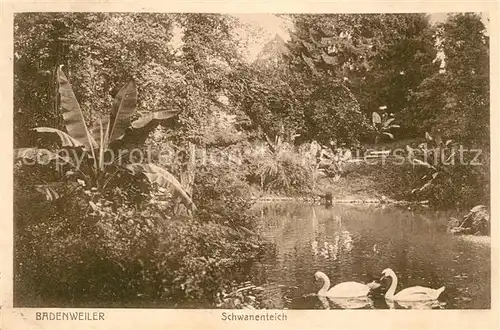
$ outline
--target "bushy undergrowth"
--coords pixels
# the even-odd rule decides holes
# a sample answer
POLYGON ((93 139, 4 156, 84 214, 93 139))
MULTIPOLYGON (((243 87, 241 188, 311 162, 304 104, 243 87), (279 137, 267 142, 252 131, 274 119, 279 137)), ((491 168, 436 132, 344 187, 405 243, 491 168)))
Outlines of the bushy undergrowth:
POLYGON ((282 193, 292 195, 309 191, 312 185, 312 177, 313 173, 308 160, 290 144, 284 143, 276 146, 276 150, 271 150, 266 146, 261 146, 247 159, 248 163, 248 167, 249 181, 260 186, 260 189, 267 192, 282 193))
POLYGON ((253 216, 248 212, 253 203, 251 199, 251 190, 249 185, 245 180, 245 171, 226 165, 214 166, 216 165, 207 165, 199 168, 195 180, 193 198, 199 209, 197 217, 205 222, 212 222, 234 228, 241 226, 252 228, 254 225, 253 216))
POLYGON ((244 280, 247 268, 259 253, 261 244, 257 237, 235 228, 232 223, 249 225, 249 217, 237 213, 245 207, 244 196, 240 195, 241 205, 234 204, 234 199, 228 202, 223 199, 235 192, 230 186, 216 184, 206 189, 212 189, 211 202, 199 205, 200 218, 175 218, 166 214, 154 203, 143 202, 141 207, 115 201, 113 195, 121 195, 120 190, 111 190, 105 195, 96 190, 89 191, 79 186, 55 201, 48 201, 39 197, 30 184, 32 177, 15 175, 15 235, 14 239, 15 249, 15 306, 54 307, 205 307, 212 305, 218 292, 235 281, 244 280), (222 189, 222 193, 217 194, 217 189, 222 189))
MULTIPOLYGON (((362 163, 349 165, 345 174, 340 181, 334 183, 335 187, 331 186, 334 196, 338 191, 344 193, 371 195, 371 198, 383 196, 398 200, 419 201, 428 200, 431 206, 440 208, 455 207, 463 207, 468 208, 480 204, 490 204, 489 156, 485 153, 480 161, 482 165, 477 166, 456 164, 448 166, 427 189, 421 192, 416 190, 427 182, 422 179, 429 171, 424 167, 414 166, 406 162, 401 165, 395 165, 389 160, 383 165, 379 163, 375 164, 362 163)), ((330 187, 324 187, 326 191, 330 187)))
POLYGON ((411 165, 396 166, 388 164, 384 165, 361 162, 362 163, 348 163, 343 174, 338 180, 324 178, 319 181, 317 189, 320 194, 331 193, 334 199, 373 199, 385 197, 396 200, 408 200, 412 197, 410 193, 412 188, 418 183, 418 176, 414 173, 411 165))
POLYGON ((487 149, 470 149, 458 144, 449 139, 444 139, 439 130, 432 134, 426 133, 426 142, 422 143, 416 148, 408 147, 408 159, 416 163, 414 172, 421 177, 421 181, 411 192, 418 198, 427 198, 433 205, 441 207, 457 206, 462 207, 470 207, 478 204, 489 203, 489 173, 490 169, 489 154, 487 149))
POLYGON ((264 190, 269 191, 289 193, 295 193, 303 191, 309 188, 310 184, 310 174, 307 168, 304 166, 293 152, 281 152, 281 154, 265 156, 258 160, 255 173, 260 179, 261 186, 264 190))
POLYGON ((469 208, 479 204, 484 204, 489 205, 490 201, 490 192, 489 165, 485 164, 481 166, 457 165, 451 167, 448 173, 441 178, 421 196, 428 199, 431 204, 440 207, 452 207, 456 206, 469 208))

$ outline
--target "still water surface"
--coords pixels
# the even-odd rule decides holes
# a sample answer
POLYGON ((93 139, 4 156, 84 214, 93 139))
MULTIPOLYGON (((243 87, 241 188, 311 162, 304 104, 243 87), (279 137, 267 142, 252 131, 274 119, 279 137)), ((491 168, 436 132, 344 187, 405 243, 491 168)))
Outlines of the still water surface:
POLYGON ((389 206, 357 205, 335 205, 330 208, 293 203, 257 204, 256 211, 260 216, 259 233, 274 244, 252 268, 252 282, 261 284, 265 291, 264 308, 310 309, 337 308, 420 308, 475 309, 490 308, 490 243, 488 237, 466 237, 454 236, 446 232, 446 221, 451 216, 460 217, 465 212, 452 212, 421 210, 415 211, 389 206), (390 280, 382 282, 382 287, 366 302, 332 301, 314 296, 323 284, 315 280, 314 273, 319 270, 327 274, 333 285, 346 281, 369 282, 380 277, 380 272, 386 268, 392 268, 398 276, 398 285, 396 292, 407 287, 419 285, 434 288, 447 287, 436 303, 405 306, 388 304, 382 296, 390 284, 390 280))

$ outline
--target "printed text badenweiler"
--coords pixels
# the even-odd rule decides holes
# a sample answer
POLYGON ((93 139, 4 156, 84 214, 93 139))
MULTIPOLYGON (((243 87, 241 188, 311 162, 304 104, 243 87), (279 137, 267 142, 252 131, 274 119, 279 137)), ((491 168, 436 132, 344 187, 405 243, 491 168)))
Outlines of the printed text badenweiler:
POLYGON ((105 312, 36 312, 35 316, 37 321, 38 320, 44 321, 48 320, 53 321, 51 320, 58 321, 105 321, 105 312))

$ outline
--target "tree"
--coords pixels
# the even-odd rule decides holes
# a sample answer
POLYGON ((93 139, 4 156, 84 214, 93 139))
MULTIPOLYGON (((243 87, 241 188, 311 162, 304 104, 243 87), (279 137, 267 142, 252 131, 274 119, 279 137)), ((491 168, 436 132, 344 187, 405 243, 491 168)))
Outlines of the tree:
MULTIPOLYGON (((40 14, 17 14, 15 21, 16 57, 15 66, 15 146, 33 146, 36 141, 30 130, 41 125, 61 129, 65 128, 58 113, 55 67, 64 64, 83 110, 83 116, 90 126, 98 123, 98 119, 104 115, 107 105, 111 103, 121 82, 133 79, 138 89, 137 113, 133 119, 140 117, 156 119, 166 111, 177 112, 183 110, 179 117, 163 123, 174 129, 169 139, 184 149, 192 149, 194 143, 201 145, 212 143, 214 130, 213 119, 222 110, 237 114, 239 109, 226 106, 219 101, 220 96, 229 96, 234 85, 228 78, 229 71, 241 61, 234 29, 239 25, 236 19, 227 15, 124 13, 72 13, 40 14), (179 49, 173 42, 176 27, 180 31, 182 44, 179 49)), ((160 121, 151 119, 143 130, 136 131, 123 139, 123 143, 140 147, 160 121)), ((178 168, 180 177, 184 169, 178 168)))
POLYGON ((434 31, 430 25, 428 16, 424 14, 386 14, 370 18, 381 21, 376 28, 376 54, 370 62, 371 68, 363 77, 350 78, 352 91, 358 98, 362 111, 368 114, 382 106, 386 106, 388 111, 397 115, 408 106, 409 95, 424 79, 432 74, 438 67, 438 63, 435 63, 436 53, 433 35, 434 31))
POLYGON ((458 141, 478 144, 482 146, 489 146, 489 38, 485 33, 485 27, 479 15, 467 13, 449 15, 447 21, 438 25, 437 36, 439 42, 438 47, 444 56, 443 68, 424 80, 412 94, 408 115, 412 126, 427 130, 440 129, 452 138, 458 141))
POLYGON ((176 16, 176 21, 182 32, 182 44, 178 51, 175 59, 176 63, 176 68, 182 75, 184 79, 184 85, 180 100, 182 108, 186 110, 179 118, 180 126, 176 137, 180 141, 187 141, 203 146, 210 142, 213 129, 210 125, 211 118, 220 111, 227 112, 232 115, 241 115, 236 107, 232 107, 232 97, 235 86, 230 73, 241 64, 243 60, 239 45, 234 32, 239 25, 238 20, 232 16, 220 14, 181 14, 176 16), (229 98, 229 104, 222 103, 221 98, 229 98))
POLYGON ((326 73, 315 70, 311 72, 311 68, 307 66, 308 57, 304 55, 304 51, 291 42, 285 42, 278 35, 267 44, 251 66, 253 74, 243 76, 241 94, 243 98, 242 105, 246 112, 253 121, 254 125, 270 136, 283 135, 293 136, 299 134, 298 142, 309 141, 315 139, 325 144, 334 139, 348 143, 354 143, 359 139, 361 132, 366 126, 367 122, 359 111, 359 105, 352 94, 342 81, 326 73))
POLYGON ((83 116, 91 125, 99 117, 113 99, 121 83, 134 78, 138 87, 138 92, 141 96, 137 105, 139 114, 176 108, 176 99, 171 95, 176 95, 183 84, 181 77, 170 69, 173 57, 170 44, 172 16, 167 14, 89 13, 23 13, 16 15, 14 23, 15 43, 15 73, 14 80, 15 96, 14 100, 15 146, 34 145, 29 130, 38 126, 47 126, 62 129, 64 125, 60 119, 57 101, 56 69, 60 64, 64 64, 84 111, 83 116))
POLYGON ((303 134, 306 129, 304 125, 304 115, 303 111, 305 98, 309 92, 306 85, 302 85, 294 90, 294 77, 297 73, 289 70, 279 56, 274 55, 273 57, 264 59, 260 58, 255 63, 240 66, 232 73, 236 88, 233 95, 233 100, 245 113, 251 121, 247 128, 258 132, 272 138, 276 136, 289 137, 295 134, 303 134))
MULTIPOLYGON (((360 109, 366 117, 371 117, 372 112, 382 105, 387 106, 389 112, 397 114, 407 106, 409 95, 425 77, 429 76, 437 66, 434 62, 436 54, 434 47, 433 31, 425 14, 326 14, 324 15, 291 15, 294 25, 289 46, 296 59, 292 61, 299 70, 309 69, 311 73, 324 79, 336 79, 350 90, 358 102, 360 109)), ((362 125, 360 129, 365 129, 367 125, 362 125)))

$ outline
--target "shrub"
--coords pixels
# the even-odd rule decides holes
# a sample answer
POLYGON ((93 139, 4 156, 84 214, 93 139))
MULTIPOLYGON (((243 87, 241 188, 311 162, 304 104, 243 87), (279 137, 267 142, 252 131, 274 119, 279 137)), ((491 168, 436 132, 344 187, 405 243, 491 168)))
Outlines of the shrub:
POLYGON ((478 204, 485 204, 489 205, 490 199, 490 186, 487 166, 456 165, 451 167, 448 173, 442 177, 423 195, 428 199, 431 204, 441 207, 459 206, 468 208, 478 204))
POLYGON ((424 184, 412 190, 419 198, 426 198, 433 204, 437 206, 462 206, 469 207, 475 205, 489 202, 489 156, 484 149, 476 160, 476 153, 468 151, 455 145, 451 140, 443 140, 440 131, 432 134, 426 133, 427 142, 422 144, 416 149, 407 146, 410 158, 417 167, 416 172, 422 175, 424 184))
POLYGON ((259 153, 256 153, 250 161, 253 163, 250 167, 251 176, 258 178, 262 190, 281 193, 292 194, 303 192, 309 190, 312 185, 312 174, 307 162, 299 153, 295 152, 293 146, 287 143, 282 143, 274 152, 266 149, 259 153))
MULTIPOLYGON (((15 268, 14 296, 16 306, 35 307, 209 307, 214 304, 217 293, 232 282, 243 280, 250 264, 259 253, 260 242, 257 237, 221 224, 190 218, 174 218, 161 211, 154 203, 143 203, 140 208, 132 204, 117 202, 108 190, 107 196, 96 190, 86 190, 80 186, 68 188, 76 189, 53 202, 36 197, 36 193, 23 178, 16 177, 14 210, 15 214, 14 260, 15 268)), ((123 192, 116 190, 115 197, 123 192)))
POLYGON ((249 184, 245 180, 245 172, 243 168, 238 168, 225 165, 205 165, 198 169, 195 180, 193 199, 198 205, 197 217, 205 222, 211 222, 232 227, 244 226, 250 228, 254 225, 252 216, 250 215, 249 210, 253 203, 251 199, 251 192, 249 184))

